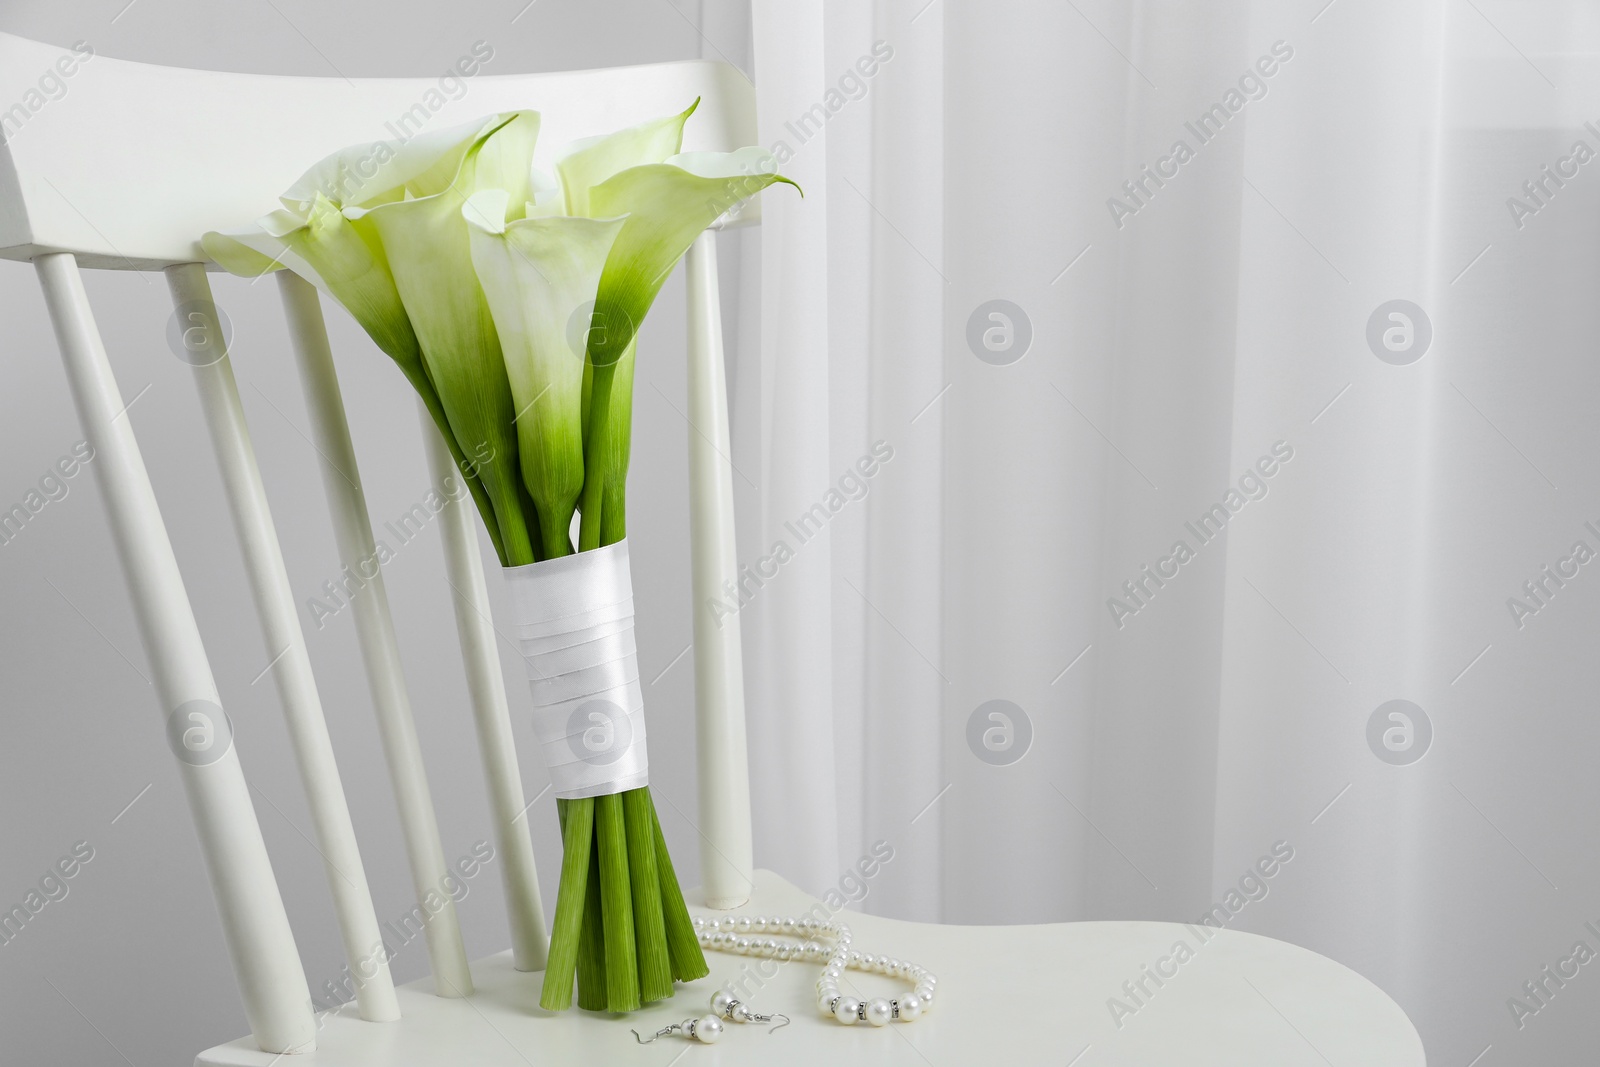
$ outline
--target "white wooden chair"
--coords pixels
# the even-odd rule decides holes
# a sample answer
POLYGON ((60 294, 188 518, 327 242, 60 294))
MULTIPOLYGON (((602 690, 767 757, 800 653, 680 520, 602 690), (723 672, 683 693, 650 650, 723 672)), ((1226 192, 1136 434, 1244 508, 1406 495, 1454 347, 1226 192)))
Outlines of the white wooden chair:
MULTIPOLYGON (((384 123, 421 105, 440 127, 497 109, 539 108, 550 143, 621 127, 702 97, 684 148, 717 152, 756 142, 753 88, 733 67, 698 61, 596 71, 474 78, 464 100, 435 107, 431 79, 359 80, 269 77, 136 65, 0 34, 0 100, 24 102, 5 116, 9 142, 0 151, 0 256, 36 264, 127 577, 170 737, 195 723, 221 740, 177 759, 253 1035, 200 1054, 196 1064, 263 1067, 289 1051, 333 1065, 665 1063, 680 1052, 673 1046, 638 1047, 629 1032, 704 1013, 708 992, 733 981, 760 1010, 787 1012, 796 1023, 770 1037, 741 1026, 699 1054, 720 1062, 1078 1063, 1303 1064, 1422 1067, 1418 1035, 1396 1004, 1358 974, 1306 950, 1251 934, 1210 929, 1191 963, 1151 984, 1177 940, 1203 941, 1196 928, 1151 922, 1097 922, 1034 927, 939 927, 851 915, 858 943, 923 963, 941 976, 940 1006, 912 1026, 846 1028, 812 1011, 814 968, 708 953, 712 975, 626 1021, 575 1010, 554 1016, 536 1007, 546 936, 528 837, 517 817, 524 803, 470 506, 446 509, 444 543, 511 909, 509 951, 469 965, 451 906, 426 923, 433 978, 396 989, 380 957, 378 927, 292 597, 197 242, 204 230, 238 228, 263 213, 308 163, 343 145, 392 136, 384 123), (300 961, 186 592, 79 273, 81 267, 164 271, 183 325, 193 330, 196 380, 261 618, 357 988, 353 1006, 314 1016, 300 961), (1108 999, 1130 1000, 1124 982, 1144 991, 1136 1015, 1116 1023, 1108 999), (59 101, 27 92, 51 69, 70 86, 59 101)), ((688 256, 691 495, 702 889, 689 894, 695 908, 795 915, 818 903, 769 872, 753 872, 738 620, 716 627, 707 607, 735 570, 731 481, 714 244, 703 236, 688 256)), ((446 871, 380 574, 353 605, 418 897, 446 871)), ((344 563, 371 557, 374 542, 316 291, 284 273, 279 280, 324 467, 324 480, 344 563)), ((424 418, 436 479, 450 470, 450 458, 424 418)), ((753 204, 738 222, 759 221, 753 204)))

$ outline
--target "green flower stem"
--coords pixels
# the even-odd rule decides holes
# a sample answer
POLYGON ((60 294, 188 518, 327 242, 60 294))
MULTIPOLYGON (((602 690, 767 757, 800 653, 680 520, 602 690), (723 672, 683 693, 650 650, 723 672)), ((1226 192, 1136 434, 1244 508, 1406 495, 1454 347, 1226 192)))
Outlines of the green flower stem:
POLYGON ((570 1007, 576 966, 593 837, 594 804, 592 799, 558 800, 558 811, 562 826, 564 850, 557 904, 540 1004, 545 1010, 560 1011, 570 1007))
POLYGON ((564 513, 551 513, 549 509, 537 509, 538 529, 541 542, 541 559, 551 559, 573 554, 573 550, 570 539, 570 526, 577 508, 568 506, 564 508, 564 513))
POLYGON ((587 408, 589 415, 585 429, 585 479, 582 498, 580 536, 580 552, 612 544, 625 538, 625 491, 631 441, 631 409, 635 345, 630 343, 616 363, 591 366, 587 408))
POLYGON ((602 445, 610 418, 610 397, 616 370, 615 364, 593 367, 589 393, 589 418, 585 433, 585 480, 582 493, 579 550, 588 551, 601 546, 601 521, 605 475, 605 463, 602 445))
POLYGON ((666 940, 673 976, 678 981, 692 981, 707 975, 709 971, 673 867, 653 801, 646 786, 642 791, 649 803, 661 893, 666 940))
POLYGON ((613 545, 625 538, 625 507, 624 492, 625 486, 621 481, 607 486, 602 494, 601 523, 601 545, 613 545))
POLYGON ((630 342, 617 364, 608 399, 609 414, 600 432, 599 455, 601 466, 601 519, 600 542, 602 546, 617 543, 626 536, 625 489, 631 450, 631 413, 636 343, 630 342))
POLYGON ((579 952, 578 981, 578 1006, 586 1010, 603 1011, 608 1009, 605 951, 603 936, 603 910, 599 853, 598 848, 592 848, 579 952))
POLYGON ((595 797, 595 840, 599 853, 608 1009, 615 1012, 636 1010, 641 1006, 633 914, 633 904, 628 868, 626 826, 620 793, 595 797))
POLYGON ((534 562, 542 561, 549 557, 544 547, 539 510, 525 486, 519 485, 518 490, 522 519, 528 533, 534 562))
POLYGON ((504 553, 504 565, 512 567, 533 563, 536 558, 527 520, 524 513, 522 497, 525 492, 519 482, 507 479, 502 465, 486 477, 486 492, 494 508, 500 531, 504 553))
POLYGON ((672 975, 666 939, 654 833, 653 809, 647 788, 642 787, 621 793, 627 835, 629 870, 633 899, 641 998, 648 1004, 669 997, 673 994, 672 975))

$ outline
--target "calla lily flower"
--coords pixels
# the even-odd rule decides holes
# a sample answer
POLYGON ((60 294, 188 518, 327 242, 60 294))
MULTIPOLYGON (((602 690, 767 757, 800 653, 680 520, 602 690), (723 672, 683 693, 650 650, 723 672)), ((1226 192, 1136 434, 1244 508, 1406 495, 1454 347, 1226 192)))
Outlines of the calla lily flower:
POLYGON ((565 198, 567 213, 576 216, 591 216, 590 190, 620 172, 634 166, 662 162, 680 152, 684 125, 700 104, 698 99, 682 112, 650 120, 610 134, 582 139, 567 146, 556 165, 565 198))
POLYGON ((590 359, 599 367, 616 361, 633 338, 663 283, 700 233, 736 204, 778 181, 799 187, 778 173, 776 159, 763 149, 751 147, 730 153, 689 153, 675 155, 662 163, 639 165, 620 171, 590 191, 589 204, 595 213, 604 216, 626 215, 628 219, 611 250, 597 296, 596 318, 608 328, 590 341, 590 359))
POLYGON ((595 299, 594 321, 597 327, 589 332, 588 359, 592 369, 586 447, 592 457, 587 464, 591 482, 585 489, 582 545, 608 543, 620 537, 624 526, 624 486, 631 442, 631 406, 635 336, 662 285, 699 234, 735 205, 777 181, 795 184, 778 174, 776 159, 758 147, 730 153, 678 153, 659 163, 645 163, 620 170, 587 192, 588 209, 600 215, 627 217, 610 251, 595 299), (599 510, 594 529, 590 533, 591 513, 599 510))
MULTIPOLYGON (((590 216, 590 190, 622 170, 635 166, 662 162, 681 151, 683 126, 698 107, 698 99, 681 113, 660 117, 609 134, 582 139, 567 146, 556 166, 568 214, 590 216)), ((617 380, 612 392, 624 409, 610 424, 614 446, 617 430, 624 432, 619 456, 613 446, 605 451, 613 454, 606 468, 626 470, 628 459, 627 431, 631 424, 631 403, 633 372, 633 348, 625 346, 614 373, 617 380)), ((585 366, 583 420, 585 435, 588 431, 593 367, 585 366)), ((606 321, 596 310, 592 312, 587 341, 606 331, 606 321)), ((591 516, 599 509, 590 505, 591 516)))
POLYGON ((381 241, 361 209, 414 196, 429 196, 454 179, 468 150, 513 117, 499 114, 462 125, 420 135, 406 142, 380 141, 344 148, 314 165, 279 198, 283 207, 260 219, 255 230, 233 233, 208 232, 201 240, 206 253, 232 273, 251 277, 286 268, 308 280, 347 309, 380 348, 396 362, 436 422, 481 513, 502 563, 507 559, 493 505, 478 474, 482 451, 469 460, 454 434, 440 398, 425 367, 421 345, 403 303, 381 241))
MULTIPOLYGON (((371 225, 387 258, 402 303, 420 343, 424 367, 439 396, 451 432, 464 453, 472 459, 493 508, 508 566, 532 563, 536 557, 516 463, 517 447, 511 390, 495 326, 473 268, 468 226, 460 213, 470 194, 485 187, 506 190, 520 211, 531 192, 531 158, 540 120, 536 112, 518 112, 474 141, 462 157, 456 172, 435 191, 354 211, 356 223, 371 225)), ((430 173, 436 180, 442 173, 435 167, 430 173)))
POLYGON ((663 283, 699 233, 731 207, 781 178, 774 158, 756 147, 735 153, 680 154, 683 128, 698 106, 698 100, 681 112, 570 145, 556 164, 569 215, 627 218, 613 243, 597 290, 588 337, 582 411, 587 473, 579 547, 588 548, 620 539, 625 525, 624 484, 629 459, 635 334, 663 283))
POLYGON ((475 193, 461 210, 471 232, 471 258, 499 336, 514 403, 523 481, 535 503, 546 556, 566 555, 570 526, 585 479, 582 441, 584 349, 569 336, 574 323, 594 300, 606 258, 624 220, 561 216, 508 219, 509 193, 498 188, 475 193))
POLYGON ((569 552, 568 532, 575 506, 583 511, 580 548, 619 540, 624 530, 624 482, 628 464, 635 335, 661 286, 699 233, 739 202, 782 178, 772 157, 756 147, 732 153, 680 153, 683 129, 699 101, 683 111, 570 145, 557 157, 553 179, 531 166, 540 117, 532 111, 502 113, 400 142, 377 142, 345 148, 314 165, 279 199, 282 205, 246 233, 204 235, 206 252, 232 272, 249 276, 286 268, 302 275, 345 307, 407 376, 438 425, 480 508, 503 565, 515 565, 569 552), (573 350, 568 329, 584 307, 593 307, 591 327, 573 350))

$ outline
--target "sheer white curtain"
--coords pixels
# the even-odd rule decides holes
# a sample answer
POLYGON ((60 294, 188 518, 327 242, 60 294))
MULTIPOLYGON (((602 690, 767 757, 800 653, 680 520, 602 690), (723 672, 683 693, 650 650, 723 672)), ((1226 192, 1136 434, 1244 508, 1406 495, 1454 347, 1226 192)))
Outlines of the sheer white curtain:
POLYGON ((1596 989, 1523 986, 1597 937, 1593 699, 1600 591, 1588 589, 1575 541, 1598 551, 1594 336, 1600 184, 1575 141, 1599 152, 1600 15, 1574 2, 1267 3, 755 0, 750 26, 763 137, 806 193, 766 192, 762 232, 740 238, 744 295, 733 358, 743 593, 759 860, 820 893, 834 887, 872 911, 957 923, 1137 917, 1193 921, 1220 904, 1229 925, 1295 941, 1356 968, 1401 1001, 1438 1062, 1552 1062, 1588 1033, 1596 989), (860 865, 880 841, 891 861, 860 865))

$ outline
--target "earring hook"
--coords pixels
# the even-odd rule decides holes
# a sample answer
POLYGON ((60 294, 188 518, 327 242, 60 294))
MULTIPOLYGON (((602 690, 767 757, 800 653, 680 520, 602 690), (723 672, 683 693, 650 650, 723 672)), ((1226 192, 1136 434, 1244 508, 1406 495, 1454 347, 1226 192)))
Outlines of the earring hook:
POLYGON ((635 1028, 631 1031, 640 1045, 648 1044, 664 1036, 671 1034, 679 1028, 682 1024, 673 1024, 656 1031, 649 1040, 643 1038, 635 1028))

